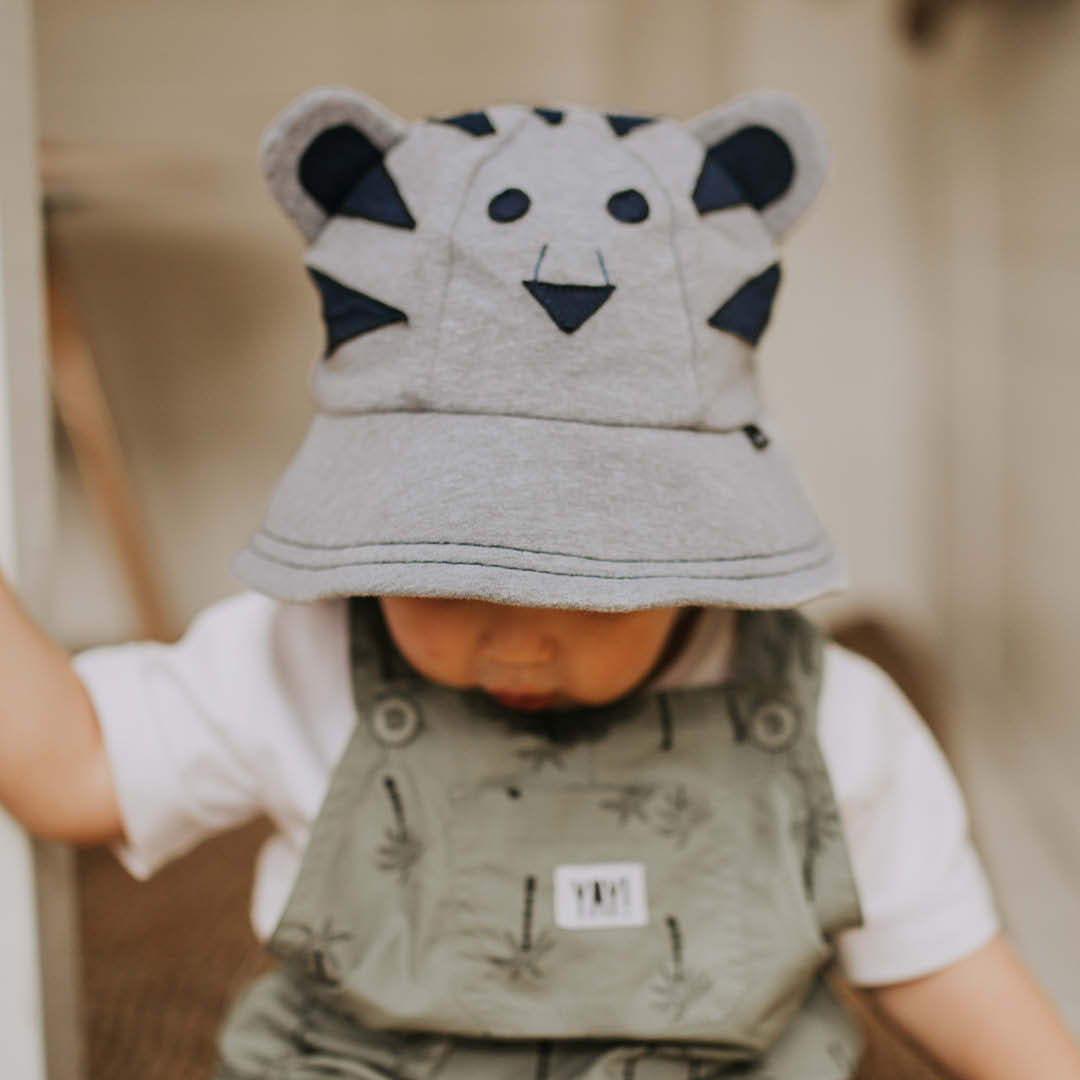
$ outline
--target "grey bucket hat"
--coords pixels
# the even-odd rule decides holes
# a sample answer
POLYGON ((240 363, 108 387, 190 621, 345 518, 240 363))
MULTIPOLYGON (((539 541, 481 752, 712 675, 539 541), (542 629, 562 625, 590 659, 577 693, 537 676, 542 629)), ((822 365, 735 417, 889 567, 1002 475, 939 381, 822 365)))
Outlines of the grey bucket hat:
POLYGON ((761 411, 753 358, 780 280, 776 243, 813 200, 824 178, 825 154, 820 131, 797 103, 773 92, 748 95, 686 123, 573 108, 556 110, 508 106, 410 125, 355 91, 322 88, 300 98, 267 131, 261 158, 272 192, 309 241, 306 264, 321 296, 328 344, 311 380, 318 415, 273 495, 264 522, 233 564, 237 576, 259 589, 289 601, 355 594, 473 597, 511 604, 605 610, 696 604, 778 608, 799 603, 842 584, 839 562, 761 411))

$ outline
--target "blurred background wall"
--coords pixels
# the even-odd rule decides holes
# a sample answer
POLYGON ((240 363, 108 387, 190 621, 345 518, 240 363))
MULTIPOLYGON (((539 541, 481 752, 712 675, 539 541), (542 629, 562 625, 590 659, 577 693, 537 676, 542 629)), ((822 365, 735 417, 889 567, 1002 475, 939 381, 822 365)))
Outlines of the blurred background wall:
MULTIPOLYGON (((1073 778, 1080 760, 1080 689, 1071 674, 1080 638, 1080 511, 1074 494, 1080 396, 1074 312, 1080 290, 1080 4, 941 1, 946 16, 933 39, 919 48, 902 32, 901 0, 243 0, 230 1, 39 0, 34 4, 40 130, 48 142, 51 258, 66 278, 99 367, 175 625, 236 586, 227 560, 244 541, 309 418, 305 379, 322 343, 315 295, 300 267, 301 242, 265 192, 254 161, 260 130, 276 111, 311 84, 342 83, 363 89, 409 119, 505 100, 614 105, 687 117, 750 87, 773 86, 798 94, 823 120, 834 152, 833 181, 787 247, 784 289, 760 358, 767 396, 827 524, 850 561, 852 591, 818 607, 824 618, 871 612, 931 660, 945 716, 940 733, 968 788, 978 833, 1016 940, 1080 1030, 1080 796, 1073 778)), ((61 485, 54 627, 72 647, 131 636, 136 622, 113 555, 69 468, 61 485)))

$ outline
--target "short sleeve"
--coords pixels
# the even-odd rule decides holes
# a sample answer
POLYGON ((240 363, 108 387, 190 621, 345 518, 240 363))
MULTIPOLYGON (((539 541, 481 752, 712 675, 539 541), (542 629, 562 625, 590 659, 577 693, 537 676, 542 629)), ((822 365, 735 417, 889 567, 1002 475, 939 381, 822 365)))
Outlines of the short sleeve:
MULTIPOLYGON (((206 609, 176 645, 142 643, 90 650, 75 658, 75 668, 88 690, 99 719, 125 830, 117 855, 132 874, 143 878, 213 833, 235 826, 266 810, 280 822, 290 811, 270 802, 315 802, 321 795, 318 778, 327 772, 305 726, 305 684, 325 674, 315 666, 282 660, 282 641, 290 636, 313 640, 312 651, 331 656, 320 638, 320 619, 341 638, 340 626, 312 605, 283 605, 259 594, 243 594, 206 609), (281 762, 292 765, 288 779, 277 780, 281 762), (307 794, 289 789, 306 782, 307 794)), ((310 810, 300 806, 299 817, 310 810)))
POLYGON ((969 835, 966 810, 957 784, 939 747, 919 716, 887 676, 868 661, 831 643, 827 648, 819 715, 819 737, 841 814, 864 921, 862 926, 841 933, 836 940, 840 966, 855 985, 881 985, 912 979, 946 967, 987 943, 999 927, 987 880, 969 835))

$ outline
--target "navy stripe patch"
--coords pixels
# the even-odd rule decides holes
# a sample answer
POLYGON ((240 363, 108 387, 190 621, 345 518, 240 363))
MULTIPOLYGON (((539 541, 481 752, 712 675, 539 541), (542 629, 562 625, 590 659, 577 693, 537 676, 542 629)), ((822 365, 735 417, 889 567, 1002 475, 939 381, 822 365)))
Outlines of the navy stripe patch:
POLYGON ((345 216, 358 217, 395 227, 413 230, 416 224, 391 176, 381 162, 365 173, 340 205, 338 213, 345 216))
POLYGON ((482 111, 475 111, 448 117, 438 118, 438 122, 455 126, 472 135, 478 137, 492 135, 496 133, 495 129, 486 113, 482 111))
POLYGON ((729 332, 743 339, 751 345, 757 344, 770 319, 773 301, 781 279, 780 264, 774 264, 765 271, 745 284, 708 319, 708 324, 719 330, 729 332))
POLYGON ((637 127, 653 122, 655 117, 619 114, 604 114, 617 137, 622 137, 637 127))
POLYGON ((330 356, 341 344, 356 337, 389 324, 408 321, 405 313, 366 294, 350 288, 310 267, 309 273, 320 294, 324 320, 327 331, 326 357, 330 356))

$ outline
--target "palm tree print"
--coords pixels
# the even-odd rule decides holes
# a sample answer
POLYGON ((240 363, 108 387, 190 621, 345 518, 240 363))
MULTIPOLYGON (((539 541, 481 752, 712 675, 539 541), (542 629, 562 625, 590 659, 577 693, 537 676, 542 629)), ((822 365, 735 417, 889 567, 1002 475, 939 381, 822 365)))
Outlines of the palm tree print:
POLYGON ((703 799, 690 795, 684 785, 680 784, 675 788, 666 790, 663 795, 663 801, 656 813, 658 834, 673 840, 678 848, 684 847, 692 831, 711 817, 711 811, 708 805, 703 799))
POLYGON ((330 986, 338 986, 344 976, 344 966, 339 957, 340 947, 351 941, 354 935, 346 931, 334 931, 331 919, 326 919, 321 928, 315 928, 302 923, 290 921, 282 924, 281 933, 288 936, 295 934, 299 936, 298 950, 302 958, 305 971, 311 978, 330 986))
POLYGON ((563 769, 565 765, 562 750, 557 746, 550 744, 539 744, 534 746, 519 748, 514 755, 527 764, 532 772, 541 772, 546 766, 550 765, 559 770, 563 769))
POLYGON ((391 807, 394 823, 385 830, 385 840, 377 850, 377 865, 380 870, 396 873, 403 884, 407 882, 412 869, 423 853, 423 845, 419 838, 409 829, 399 791, 395 780, 389 776, 384 779, 384 784, 391 807))
POLYGON ((678 922, 673 916, 667 916, 665 920, 668 932, 671 957, 652 985, 654 1007, 659 1011, 668 1013, 674 1022, 680 1021, 688 1008, 709 991, 713 985, 711 979, 701 971, 686 968, 684 964, 682 938, 678 922))
POLYGON ((508 978, 513 981, 528 978, 538 981, 544 977, 540 961, 554 946, 554 942, 545 930, 534 938, 532 932, 533 914, 536 878, 530 875, 525 882, 521 937, 506 931, 500 936, 507 950, 501 955, 488 957, 489 962, 505 971, 508 978))
POLYGON ((616 813, 619 826, 625 826, 632 818, 645 823, 648 819, 647 804, 656 790, 654 785, 638 784, 621 786, 616 794, 600 803, 600 808, 616 813))

